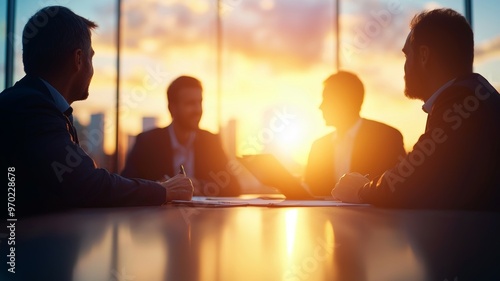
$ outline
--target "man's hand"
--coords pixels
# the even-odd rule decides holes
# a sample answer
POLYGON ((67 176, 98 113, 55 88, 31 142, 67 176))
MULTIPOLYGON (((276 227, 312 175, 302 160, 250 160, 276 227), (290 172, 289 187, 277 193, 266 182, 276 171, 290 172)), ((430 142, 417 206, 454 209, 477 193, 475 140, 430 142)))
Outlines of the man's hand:
POLYGON ((333 197, 343 202, 356 203, 362 203, 358 195, 359 190, 367 183, 370 182, 368 178, 358 173, 349 173, 343 175, 335 186, 331 193, 333 197))
POLYGON ((192 199, 194 189, 191 180, 183 174, 179 174, 161 183, 162 186, 166 189, 167 193, 167 202, 174 200, 188 200, 188 201, 192 199))

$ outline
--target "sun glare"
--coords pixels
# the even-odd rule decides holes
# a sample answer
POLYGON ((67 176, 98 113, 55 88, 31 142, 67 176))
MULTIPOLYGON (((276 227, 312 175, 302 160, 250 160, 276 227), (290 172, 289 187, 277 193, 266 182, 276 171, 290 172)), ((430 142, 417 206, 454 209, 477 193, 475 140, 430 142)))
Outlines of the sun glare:
POLYGON ((303 129, 301 125, 298 121, 293 121, 289 125, 285 127, 287 128, 276 134, 277 136, 277 141, 279 146, 285 149, 292 149, 300 147, 304 144, 305 139, 305 135, 303 129))

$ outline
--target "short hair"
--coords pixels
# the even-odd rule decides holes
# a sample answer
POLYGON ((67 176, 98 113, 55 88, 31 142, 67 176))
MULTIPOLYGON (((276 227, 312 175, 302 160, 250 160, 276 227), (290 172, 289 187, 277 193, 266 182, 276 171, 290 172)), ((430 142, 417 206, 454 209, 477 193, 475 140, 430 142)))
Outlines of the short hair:
POLYGON ((334 94, 341 95, 347 99, 351 104, 353 108, 360 110, 364 99, 364 86, 358 76, 353 73, 345 71, 338 71, 338 72, 328 77, 323 83, 324 87, 331 86, 339 90, 334 94))
POLYGON ((86 52, 90 49, 91 43, 91 29, 97 28, 97 24, 76 14, 66 7, 58 6, 48 6, 37 11, 27 22, 23 30, 22 42, 23 50, 22 58, 26 74, 39 75, 43 73, 55 73, 65 66, 72 53, 79 48, 86 52))
POLYGON ((444 66, 449 72, 461 74, 472 72, 474 53, 474 43, 473 32, 465 17, 453 10, 444 8, 429 11, 425 11, 414 16, 410 24, 412 32, 410 39, 410 44, 416 54, 417 46, 426 45, 436 53, 438 58, 442 60, 444 66))
POLYGON ((171 84, 168 86, 167 91, 167 99, 169 104, 177 101, 178 95, 178 94, 182 89, 189 88, 194 88, 201 89, 202 91, 202 86, 200 81, 197 79, 193 77, 189 76, 181 76, 172 81, 171 84))

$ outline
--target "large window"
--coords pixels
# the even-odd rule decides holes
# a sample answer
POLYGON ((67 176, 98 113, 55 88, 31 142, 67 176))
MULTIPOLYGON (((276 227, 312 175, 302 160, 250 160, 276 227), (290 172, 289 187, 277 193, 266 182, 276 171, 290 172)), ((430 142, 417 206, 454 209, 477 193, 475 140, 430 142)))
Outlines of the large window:
POLYGON ((497 15, 500 9, 497 5, 493 5, 491 1, 475 1, 473 7, 473 27, 475 34, 475 60, 474 71, 483 75, 496 89, 500 89, 500 17, 497 15))
POLYGON ((0 7, 4 7, 0 10, 0 89, 3 89, 5 85, 5 75, 6 59, 7 29, 6 31, 7 25, 7 0, 0 0, 0 7))
MULTIPOLYGON (((200 79, 204 87, 204 113, 200 126, 210 131, 221 133, 228 155, 238 155, 268 152, 277 155, 297 176, 302 173, 312 141, 334 129, 325 126, 319 107, 321 101, 322 81, 337 69, 336 1, 332 0, 303 1, 299 0, 218 1, 194 0, 148 1, 123 0, 121 7, 121 37, 119 129, 118 170, 123 166, 127 151, 134 142, 135 135, 154 126, 165 127, 171 122, 166 103, 166 86, 179 75, 190 75, 200 79)), ((383 1, 363 0, 359 1, 339 1, 339 27, 340 33, 339 68, 357 73, 364 83, 366 94, 361 116, 387 123, 399 129, 403 133, 406 149, 410 150, 425 127, 426 114, 421 111, 422 102, 409 100, 403 96, 404 80, 402 47, 409 31, 409 22, 414 14, 424 9, 439 7, 450 7, 464 14, 464 0, 422 1, 383 1)), ((116 68, 117 46, 117 1, 107 0, 86 1, 22 1, 17 1, 14 81, 23 76, 21 57, 20 35, 27 18, 44 5, 64 5, 100 24, 93 36, 95 73, 88 100, 73 103, 84 146, 100 166, 115 170, 112 156, 115 151, 117 73, 116 68)), ((500 86, 500 32, 499 5, 490 1, 474 1, 472 6, 476 45, 475 71, 480 72, 496 86, 500 86)), ((0 9, 0 81, 4 86, 6 33, 5 29, 6 17, 5 9, 0 9)), ((7 0, 0 0, 0 6, 6 7, 7 0)))

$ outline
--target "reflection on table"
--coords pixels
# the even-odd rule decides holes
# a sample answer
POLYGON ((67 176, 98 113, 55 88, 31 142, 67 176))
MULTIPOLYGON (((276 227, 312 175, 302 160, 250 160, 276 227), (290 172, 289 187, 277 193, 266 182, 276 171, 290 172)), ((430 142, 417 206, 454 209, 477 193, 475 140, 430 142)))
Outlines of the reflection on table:
MULTIPOLYGON (((169 205, 160 207, 93 209, 82 209, 69 212, 28 218, 18 221, 16 232, 16 277, 22 280, 274 280, 489 280, 500 280, 500 215, 493 213, 446 211, 388 210, 371 207, 303 207, 281 208, 254 207, 202 208, 169 205)), ((4 269, 0 277, 12 278, 4 269)))

